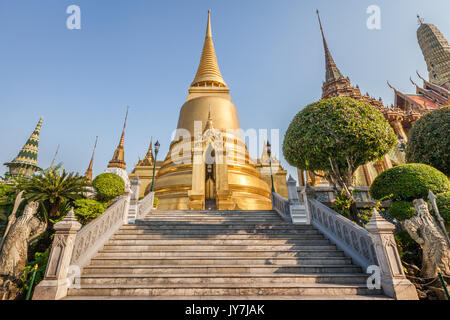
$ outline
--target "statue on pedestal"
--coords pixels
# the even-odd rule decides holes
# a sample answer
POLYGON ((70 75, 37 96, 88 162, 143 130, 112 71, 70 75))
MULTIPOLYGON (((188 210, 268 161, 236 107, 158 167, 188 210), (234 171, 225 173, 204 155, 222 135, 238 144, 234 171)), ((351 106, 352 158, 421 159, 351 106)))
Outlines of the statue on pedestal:
POLYGON ((422 276, 425 278, 435 278, 439 272, 446 275, 450 275, 450 248, 446 238, 445 230, 443 231, 438 222, 430 213, 428 207, 427 202, 422 199, 416 199, 413 202, 417 214, 411 218, 402 222, 402 226, 410 235, 422 248, 422 276))
POLYGON ((25 268, 27 262, 28 248, 29 243, 40 236, 47 229, 47 223, 41 222, 36 216, 37 211, 39 206, 38 202, 30 202, 25 206, 23 214, 18 218, 16 218, 14 209, 9 220, 7 232, 4 236, 0 253, 0 299, 14 299, 18 290, 14 282, 25 268))

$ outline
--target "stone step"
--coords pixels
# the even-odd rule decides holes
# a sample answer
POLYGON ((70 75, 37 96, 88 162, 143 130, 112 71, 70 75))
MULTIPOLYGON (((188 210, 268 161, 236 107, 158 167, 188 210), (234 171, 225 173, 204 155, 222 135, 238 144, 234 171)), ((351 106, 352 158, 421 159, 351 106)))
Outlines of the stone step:
POLYGON ((119 229, 122 230, 159 230, 163 231, 170 230, 196 230, 219 231, 223 230, 232 231, 261 231, 265 230, 270 231, 283 231, 296 232, 311 231, 311 230, 318 231, 311 226, 301 225, 295 225, 291 224, 287 225, 245 225, 231 224, 225 225, 221 224, 215 225, 199 225, 197 224, 193 225, 188 223, 155 225, 151 224, 141 224, 139 223, 134 225, 125 225, 119 229))
POLYGON ((143 257, 206 257, 214 256, 221 257, 262 257, 267 258, 278 257, 282 258, 287 257, 295 257, 299 258, 308 257, 344 257, 344 253, 342 251, 334 250, 319 250, 321 249, 313 250, 286 250, 282 251, 258 250, 247 251, 237 250, 224 250, 220 251, 214 250, 155 250, 151 251, 118 249, 112 250, 102 249, 97 255, 97 257, 128 257, 132 258, 143 257))
POLYGON ((306 273, 361 273, 361 268, 354 265, 284 265, 218 265, 214 266, 194 265, 166 265, 162 266, 152 265, 117 265, 113 266, 105 265, 88 265, 83 270, 83 274, 87 275, 94 274, 103 274, 107 273, 112 275, 121 274, 178 274, 182 273, 187 274, 228 274, 232 273, 241 274, 270 274, 275 273, 279 274, 286 273, 290 274, 293 273, 297 274, 306 273))
POLYGON ((251 214, 216 214, 212 213, 200 214, 196 213, 192 214, 167 214, 169 213, 164 214, 152 213, 143 218, 160 217, 164 217, 185 218, 189 219, 194 218, 233 218, 259 218, 263 219, 268 218, 277 219, 281 219, 280 215, 276 213, 258 214, 257 213, 251 214))
POLYGON ((292 226, 296 227, 297 226, 287 222, 278 222, 274 223, 269 221, 257 220, 249 221, 251 220, 233 221, 218 221, 210 220, 188 221, 181 220, 175 221, 164 220, 162 219, 158 220, 137 220, 135 224, 153 225, 158 226, 185 225, 204 225, 209 227, 209 225, 226 226, 232 225, 236 228, 240 228, 264 226, 266 227, 275 225, 280 226, 292 226))
POLYGON ((326 239, 321 239, 317 240, 313 239, 309 240, 285 239, 162 239, 164 240, 157 239, 114 239, 108 240, 108 244, 113 244, 117 245, 128 244, 155 245, 169 245, 173 244, 186 245, 230 245, 234 244, 239 245, 270 245, 279 244, 302 245, 325 245, 330 244, 330 241, 326 239))
POLYGON ((172 220, 170 219, 177 220, 186 221, 209 220, 215 220, 222 221, 220 220, 235 221, 250 220, 263 221, 267 221, 282 222, 283 220, 278 216, 220 216, 195 216, 197 215, 189 216, 182 216, 160 215, 149 215, 140 220, 146 221, 154 219, 155 220, 172 220))
POLYGON ((193 214, 206 214, 211 215, 218 214, 229 215, 252 214, 279 214, 275 212, 277 211, 271 210, 155 210, 148 214, 149 215, 162 214, 178 214, 182 215, 193 214))
POLYGON ((197 296, 206 295, 216 296, 239 295, 243 296, 254 295, 330 295, 334 296, 343 295, 368 294, 382 294, 381 290, 373 289, 368 289, 365 284, 319 284, 258 284, 254 285, 250 284, 213 284, 209 285, 201 284, 188 284, 184 285, 180 284, 170 285, 165 284, 161 285, 138 284, 134 285, 83 285, 81 289, 69 289, 69 295, 82 295, 141 296, 145 295, 154 296, 164 295, 181 296, 193 295, 197 296))
POLYGON ((297 235, 275 234, 206 234, 152 234, 140 233, 136 234, 130 233, 122 234, 117 232, 110 240, 131 239, 138 239, 142 240, 147 239, 169 240, 176 239, 190 239, 194 240, 209 239, 244 240, 259 240, 263 241, 271 239, 284 240, 288 241, 291 240, 325 240, 324 236, 319 234, 305 235, 297 235))
MULTIPOLYGON (((201 249, 221 251, 224 250, 304 250, 327 249, 331 250, 336 249, 336 246, 332 244, 312 244, 308 243, 303 245, 285 244, 259 244, 255 245, 229 244, 225 245, 223 244, 217 245, 205 244, 201 245, 201 249)), ((109 242, 102 248, 110 250, 140 250, 144 251, 153 250, 199 250, 199 245, 197 244, 192 245, 168 243, 162 244, 154 244, 132 243, 131 244, 117 243, 116 244, 109 242)))
POLYGON ((340 274, 256 274, 248 275, 226 274, 197 274, 187 275, 183 274, 141 275, 135 275, 131 274, 117 275, 103 274, 83 275, 81 278, 81 285, 101 284, 99 285, 112 284, 120 285, 125 284, 131 285, 142 284, 167 284, 171 285, 178 284, 272 284, 310 284, 317 283, 340 284, 365 284, 369 275, 353 273, 346 274, 342 273, 340 274))
POLYGON ((136 258, 130 257, 96 257, 92 259, 90 265, 94 266, 105 265, 115 266, 126 265, 156 265, 160 266, 169 265, 206 265, 210 266, 223 265, 296 265, 351 265, 351 259, 346 257, 306 257, 301 259, 289 257, 284 258, 278 257, 267 258, 255 257, 213 257, 197 257, 140 257, 136 258))
POLYGON ((119 230, 114 234, 118 235, 131 234, 146 234, 169 235, 173 234, 178 235, 188 235, 192 234, 207 235, 250 235, 261 236, 263 237, 267 235, 282 235, 290 237, 297 235, 322 235, 319 231, 315 230, 299 230, 291 229, 293 230, 271 229, 242 229, 236 230, 220 229, 212 230, 195 228, 177 229, 167 229, 161 230, 161 228, 135 228, 133 229, 129 228, 119 230))

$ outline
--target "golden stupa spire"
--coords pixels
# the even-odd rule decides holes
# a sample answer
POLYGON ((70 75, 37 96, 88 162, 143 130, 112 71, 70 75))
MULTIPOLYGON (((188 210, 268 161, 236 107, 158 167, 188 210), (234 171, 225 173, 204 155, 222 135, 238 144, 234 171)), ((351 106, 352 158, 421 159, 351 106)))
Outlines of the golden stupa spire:
POLYGON ((208 118, 206 122, 204 132, 208 130, 213 129, 213 121, 211 111, 211 105, 209 105, 208 118))
POLYGON ((90 162, 88 167, 84 175, 89 181, 92 181, 93 171, 93 165, 94 157, 96 149, 98 138, 98 136, 96 136, 96 138, 92 154, 90 162))
POLYGON ((153 164, 154 159, 153 154, 153 149, 152 136, 150 142, 150 143, 146 156, 145 155, 144 160, 147 159, 149 160, 150 164, 153 164))
POLYGON ((330 82, 335 81, 343 77, 334 60, 328 47, 325 37, 319 13, 319 10, 316 10, 317 15, 322 36, 324 49, 325 53, 326 76, 325 82, 328 83, 330 82))
POLYGON ((204 44, 200 61, 198 69, 194 80, 191 85, 192 87, 197 86, 214 86, 225 87, 227 86, 222 76, 218 65, 214 46, 212 37, 212 33, 210 17, 210 10, 208 10, 208 16, 206 34, 204 44))
POLYGON ((115 167, 120 168, 126 170, 126 164, 124 158, 124 138, 129 107, 127 105, 126 115, 124 123, 124 125, 121 137, 119 144, 114 153, 112 160, 108 163, 108 168, 113 168, 115 167))

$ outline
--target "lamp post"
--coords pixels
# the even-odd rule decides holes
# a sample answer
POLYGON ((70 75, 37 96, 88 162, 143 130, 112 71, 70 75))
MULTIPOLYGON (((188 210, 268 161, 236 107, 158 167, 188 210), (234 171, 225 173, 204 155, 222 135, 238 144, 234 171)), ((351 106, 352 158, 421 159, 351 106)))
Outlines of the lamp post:
POLYGON ((154 167, 153 170, 153 175, 151 188, 151 192, 154 192, 154 188, 155 174, 156 166, 157 156, 159 149, 160 145, 158 139, 154 145, 155 151, 154 167))
POLYGON ((267 141, 267 153, 269 157, 270 170, 271 178, 271 192, 273 193, 275 192, 273 178, 272 168, 271 159, 271 145, 269 141, 267 141))

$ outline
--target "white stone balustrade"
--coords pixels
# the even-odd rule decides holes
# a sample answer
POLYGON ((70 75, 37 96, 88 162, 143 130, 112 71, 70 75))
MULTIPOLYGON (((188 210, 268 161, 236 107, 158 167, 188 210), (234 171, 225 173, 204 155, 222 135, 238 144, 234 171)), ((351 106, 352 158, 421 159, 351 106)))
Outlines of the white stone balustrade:
POLYGON ((95 255, 119 228, 127 221, 130 202, 131 193, 125 193, 101 215, 91 222, 83 227, 78 223, 72 209, 68 215, 54 226, 56 233, 53 242, 44 279, 36 288, 33 296, 33 300, 53 300, 60 299, 66 296, 68 288, 73 284, 69 274, 69 269, 78 270, 80 274, 83 268, 89 263, 91 258, 95 255))
POLYGON ((418 300, 417 292, 414 285, 406 278, 398 251, 393 232, 395 228, 393 224, 384 219, 374 208, 372 217, 366 228, 370 233, 377 258, 381 272, 381 285, 384 292, 387 295, 398 300, 418 300))
POLYGON ((365 272, 369 266, 378 266, 381 273, 381 287, 386 295, 393 298, 401 300, 405 299, 410 300, 418 299, 417 293, 413 284, 405 277, 393 233, 395 226, 386 220, 375 210, 369 223, 363 228, 316 200, 310 198, 308 201, 313 226, 317 228, 341 250, 345 252, 357 265, 361 266, 365 272))
POLYGON ((52 300, 59 299, 66 296, 70 282, 68 278, 68 273, 71 259, 77 234, 81 227, 81 225, 77 220, 72 209, 66 216, 66 217, 54 225, 54 228, 56 232, 53 241, 46 270, 45 277, 34 290, 33 300, 52 300))

